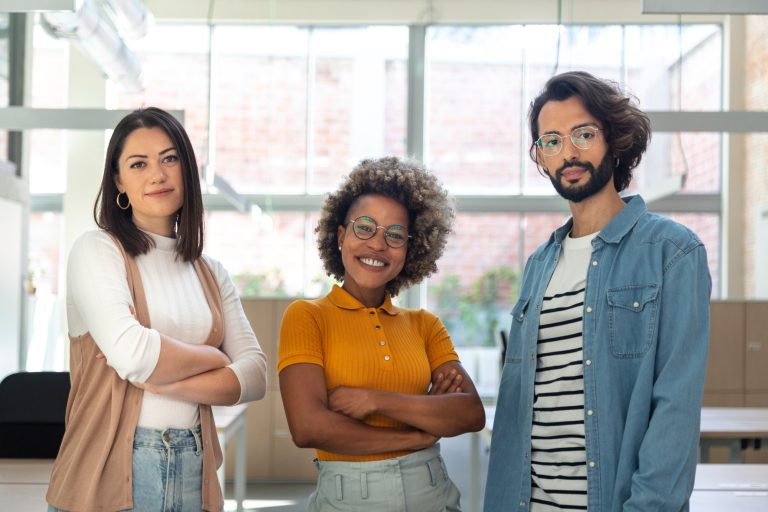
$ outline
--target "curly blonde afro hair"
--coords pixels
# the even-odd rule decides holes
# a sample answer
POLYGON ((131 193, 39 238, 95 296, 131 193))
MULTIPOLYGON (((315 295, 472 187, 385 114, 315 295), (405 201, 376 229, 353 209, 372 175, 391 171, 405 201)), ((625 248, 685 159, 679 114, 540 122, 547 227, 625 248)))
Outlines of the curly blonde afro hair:
POLYGON ((339 189, 328 196, 321 210, 321 217, 315 230, 320 257, 329 276, 341 281, 345 272, 337 241, 338 226, 346 226, 348 212, 357 199, 364 195, 375 194, 386 196, 397 201, 407 209, 409 217, 409 232, 412 237, 408 242, 405 263, 399 275, 387 284, 387 291, 394 296, 401 288, 416 284, 437 270, 436 263, 443 253, 455 216, 452 204, 446 191, 434 175, 417 162, 393 157, 386 157, 377 160, 368 159, 361 161, 345 179, 339 189))

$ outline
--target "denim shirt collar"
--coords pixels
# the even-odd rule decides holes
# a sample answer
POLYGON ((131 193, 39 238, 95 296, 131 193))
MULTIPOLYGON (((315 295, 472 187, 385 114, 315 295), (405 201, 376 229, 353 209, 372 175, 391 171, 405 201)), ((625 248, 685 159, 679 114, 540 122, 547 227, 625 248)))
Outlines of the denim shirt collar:
MULTIPOLYGON (((621 198, 625 203, 624 207, 598 234, 597 238, 601 239, 606 243, 619 243, 622 239, 634 226, 637 222, 647 211, 646 204, 640 195, 634 195, 621 198)), ((552 241, 560 245, 571 230, 573 225, 573 219, 571 216, 566 223, 555 231, 552 236, 552 241)))

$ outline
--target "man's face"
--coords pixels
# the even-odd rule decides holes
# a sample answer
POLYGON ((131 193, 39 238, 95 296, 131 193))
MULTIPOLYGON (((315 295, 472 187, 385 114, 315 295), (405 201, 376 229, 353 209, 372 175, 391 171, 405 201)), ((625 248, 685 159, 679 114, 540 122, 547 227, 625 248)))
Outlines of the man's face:
POLYGON ((538 119, 540 137, 555 134, 561 138, 553 138, 553 144, 559 143, 559 153, 548 156, 541 146, 537 147, 537 162, 544 168, 558 193, 565 199, 577 203, 594 195, 608 187, 615 191, 613 183, 613 158, 608 151, 601 124, 586 110, 580 98, 575 96, 562 101, 549 101, 541 109, 538 119), (572 134, 580 143, 583 147, 576 147, 571 138, 572 134))

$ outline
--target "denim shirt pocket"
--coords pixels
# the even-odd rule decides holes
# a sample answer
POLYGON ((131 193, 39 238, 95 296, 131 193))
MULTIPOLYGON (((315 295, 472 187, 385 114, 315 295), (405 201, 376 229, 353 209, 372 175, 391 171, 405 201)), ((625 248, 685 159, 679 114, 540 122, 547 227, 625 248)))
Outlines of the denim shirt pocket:
POLYGON ((524 298, 520 298, 513 308, 511 314, 512 318, 512 322, 507 343, 507 347, 505 361, 507 363, 520 363, 522 355, 523 330, 527 313, 528 305, 530 300, 529 296, 524 298))
POLYGON ((654 283, 636 285, 634 284, 607 290, 609 341, 612 353, 615 357, 624 358, 635 358, 642 357, 649 349, 656 334, 657 326, 658 297, 659 285, 654 283))

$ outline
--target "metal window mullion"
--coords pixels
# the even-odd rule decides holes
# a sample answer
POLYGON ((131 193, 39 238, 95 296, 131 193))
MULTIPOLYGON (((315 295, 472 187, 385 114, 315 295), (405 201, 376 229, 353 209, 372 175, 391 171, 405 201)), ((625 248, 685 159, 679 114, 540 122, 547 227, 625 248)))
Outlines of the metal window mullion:
MULTIPOLYGON (((424 162, 425 154, 426 127, 425 120, 426 91, 425 81, 426 77, 426 41, 427 29, 426 25, 409 25, 409 48, 407 68, 407 121, 406 144, 407 155, 419 161, 424 162)), ((426 308, 428 297, 428 280, 424 279, 418 286, 408 289, 404 295, 405 306, 426 308)))
POLYGON ((306 81, 306 94, 305 131, 305 152, 306 150, 305 162, 304 193, 309 193, 310 187, 310 176, 313 171, 315 146, 315 93, 316 71, 316 54, 314 46, 314 27, 309 27, 307 35, 306 81))
MULTIPOLYGON (((23 13, 11 13, 9 17, 8 58, 9 75, 8 86, 8 106, 23 106, 25 93, 26 63, 27 15, 23 13)), ((23 132, 10 130, 8 134, 7 149, 7 159, 16 164, 15 175, 21 178, 23 174, 23 132)))
POLYGON ((423 25, 410 25, 409 30, 409 50, 407 74, 407 139, 406 144, 408 156, 423 162, 425 155, 426 127, 425 122, 426 89, 425 85, 426 69, 426 39, 427 27, 423 25))
POLYGON ((216 169, 216 97, 214 79, 214 71, 216 68, 214 54, 214 25, 209 23, 208 40, 208 128, 207 157, 205 179, 209 185, 213 185, 216 169))

